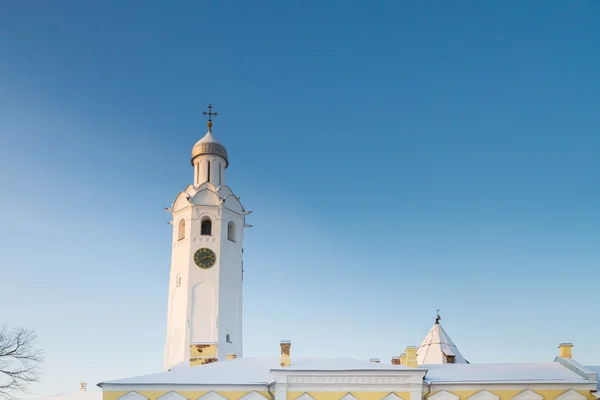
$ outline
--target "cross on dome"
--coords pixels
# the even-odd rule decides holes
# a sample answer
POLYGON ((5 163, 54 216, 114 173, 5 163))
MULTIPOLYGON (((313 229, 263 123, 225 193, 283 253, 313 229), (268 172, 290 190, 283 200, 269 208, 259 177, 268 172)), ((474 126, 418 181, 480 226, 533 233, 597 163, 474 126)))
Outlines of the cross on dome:
POLYGON ((215 117, 218 116, 218 112, 214 112, 212 111, 213 107, 212 104, 209 104, 208 106, 209 112, 205 111, 202 113, 204 116, 208 116, 208 125, 209 131, 211 130, 212 126, 212 117, 215 116, 215 117))
POLYGON ((204 111, 202 114, 208 117, 208 131, 205 136, 196 143, 193 148, 191 162, 193 166, 197 157, 205 155, 214 155, 222 157, 225 161, 225 168, 228 168, 228 156, 225 147, 215 139, 212 133, 212 118, 218 116, 218 112, 213 112, 213 104, 208 104, 208 111, 204 111))

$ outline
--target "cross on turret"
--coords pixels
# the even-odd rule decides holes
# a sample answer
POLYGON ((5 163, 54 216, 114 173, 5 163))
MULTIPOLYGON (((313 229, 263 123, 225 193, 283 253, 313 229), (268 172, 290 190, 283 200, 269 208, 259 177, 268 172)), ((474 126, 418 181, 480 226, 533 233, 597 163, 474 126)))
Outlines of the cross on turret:
POLYGON ((213 107, 212 104, 209 104, 208 107, 209 111, 204 111, 203 114, 204 116, 208 116, 208 128, 211 129, 212 127, 212 117, 215 116, 215 117, 218 116, 218 112, 214 112, 212 111, 213 107))

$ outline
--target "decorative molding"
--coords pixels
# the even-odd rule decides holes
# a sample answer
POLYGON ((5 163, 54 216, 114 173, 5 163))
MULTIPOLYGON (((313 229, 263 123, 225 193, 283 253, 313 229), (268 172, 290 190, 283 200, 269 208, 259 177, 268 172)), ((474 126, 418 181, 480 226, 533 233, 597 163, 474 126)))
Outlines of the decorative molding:
POLYGON ((293 384, 367 384, 371 385, 380 384, 404 384, 410 382, 410 378, 405 376, 397 377, 347 376, 290 376, 288 379, 288 383, 293 384))
POLYGON ((174 391, 171 391, 157 398, 157 400, 188 400, 186 397, 174 391))
POLYGON ((253 391, 241 397, 239 400, 267 400, 267 398, 259 393, 255 391, 253 391))
POLYGON ((197 400, 228 400, 227 398, 213 391, 210 392, 198 398, 197 400))
POLYGON ((148 400, 147 397, 144 396, 135 391, 131 391, 131 392, 125 394, 119 397, 117 400, 148 400))
MULTIPOLYGON (((482 390, 469 397, 468 400, 499 400, 500 398, 501 397, 487 390, 482 390)), ((570 400, 576 400, 574 399, 567 399, 570 400)))
POLYGON ((428 397, 427 396, 427 400, 459 400, 459 396, 456 395, 445 390, 442 390, 428 397))
POLYGON ((513 400, 540 400, 544 399, 544 397, 529 389, 526 389, 510 399, 513 400))
POLYGON ((350 393, 347 393, 347 394, 340 398, 340 400, 358 400, 357 398, 350 393))
POLYGON ((561 395, 557 396, 555 400, 585 400, 588 398, 587 397, 578 392, 573 389, 570 389, 561 394, 561 395))
POLYGON ((295 400, 315 400, 314 398, 307 393, 304 393, 295 400))
POLYGON ((394 393, 391 393, 382 398, 382 400, 401 400, 403 399, 394 393))

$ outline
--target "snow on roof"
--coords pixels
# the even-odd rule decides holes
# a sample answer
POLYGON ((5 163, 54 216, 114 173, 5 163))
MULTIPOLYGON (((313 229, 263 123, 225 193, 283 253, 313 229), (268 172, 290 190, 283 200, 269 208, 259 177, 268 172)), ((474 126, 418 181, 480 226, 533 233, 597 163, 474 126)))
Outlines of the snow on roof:
POLYGON ((280 358, 237 358, 232 360, 226 360, 204 365, 191 367, 178 366, 170 371, 110 381, 100 383, 100 385, 109 384, 125 385, 132 384, 175 384, 198 385, 245 385, 260 384, 273 381, 271 370, 287 370, 300 371, 305 370, 318 371, 378 370, 416 370, 413 368, 346 358, 301 358, 293 359, 290 367, 280 367, 280 358))
POLYGON ((47 396, 39 398, 38 400, 102 400, 102 391, 89 391, 87 392, 82 392, 64 393, 47 396))
POLYGON ((456 346, 444 330, 439 323, 439 316, 436 322, 420 345, 417 350, 417 362, 419 365, 426 364, 443 364, 447 363, 447 356, 454 356, 454 364, 464 364, 469 363, 464 358, 456 346))
POLYGON ((204 365, 189 367, 179 366, 169 371, 110 381, 100 383, 99 386, 106 384, 128 385, 129 384, 171 384, 175 385, 179 384, 218 385, 246 385, 254 383, 269 382, 273 381, 269 370, 280 366, 278 358, 237 358, 232 360, 226 360, 204 365))
POLYGON ((490 382, 509 383, 528 382, 551 383, 583 383, 590 382, 581 376, 558 363, 554 362, 547 362, 545 363, 509 363, 487 364, 443 364, 425 365, 419 366, 428 370, 424 380, 429 383, 432 382, 439 383, 443 382, 450 383, 467 383, 490 382))
POLYGON ((404 366, 373 362, 349 358, 317 358, 315 359, 302 359, 292 360, 292 364, 288 367, 282 367, 272 368, 276 370, 313 371, 338 371, 361 370, 386 370, 390 371, 405 370, 416 370, 413 368, 404 366))

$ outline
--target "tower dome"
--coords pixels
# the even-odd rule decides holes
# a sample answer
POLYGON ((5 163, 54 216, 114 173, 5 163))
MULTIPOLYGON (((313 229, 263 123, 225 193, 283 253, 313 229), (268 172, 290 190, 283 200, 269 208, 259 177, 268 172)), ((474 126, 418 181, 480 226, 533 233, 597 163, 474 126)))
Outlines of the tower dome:
POLYGON ((229 167, 228 166, 228 157, 227 152, 225 148, 220 142, 216 140, 212 134, 211 127, 212 129, 212 123, 209 123, 209 129, 205 136, 201 139, 193 146, 191 162, 194 166, 194 161, 196 157, 203 155, 210 155, 208 154, 216 155, 222 157, 225 161, 225 168, 229 167))

